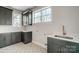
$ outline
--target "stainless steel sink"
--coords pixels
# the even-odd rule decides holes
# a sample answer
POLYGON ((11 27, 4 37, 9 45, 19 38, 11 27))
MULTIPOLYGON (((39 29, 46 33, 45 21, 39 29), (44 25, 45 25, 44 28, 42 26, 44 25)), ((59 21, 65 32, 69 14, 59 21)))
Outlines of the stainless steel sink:
POLYGON ((56 35, 54 36, 57 37, 67 39, 73 39, 73 37, 64 36, 56 35))

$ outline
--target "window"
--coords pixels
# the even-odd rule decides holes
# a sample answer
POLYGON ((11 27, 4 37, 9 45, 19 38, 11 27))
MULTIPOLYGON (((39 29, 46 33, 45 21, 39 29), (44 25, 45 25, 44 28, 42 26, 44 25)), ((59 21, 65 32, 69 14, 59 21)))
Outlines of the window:
POLYGON ((13 15, 13 26, 20 27, 21 25, 21 13, 18 13, 14 12, 13 15))
POLYGON ((40 10, 34 12, 33 15, 33 23, 37 23, 44 22, 51 22, 51 8, 49 6, 48 8, 44 8, 40 10))
POLYGON ((47 9, 42 10, 42 22, 50 22, 51 20, 51 8, 47 8, 47 9))
POLYGON ((34 16, 35 16, 34 20, 35 18, 35 23, 37 23, 41 22, 40 18, 41 20, 41 12, 39 11, 40 12, 36 12, 34 16))

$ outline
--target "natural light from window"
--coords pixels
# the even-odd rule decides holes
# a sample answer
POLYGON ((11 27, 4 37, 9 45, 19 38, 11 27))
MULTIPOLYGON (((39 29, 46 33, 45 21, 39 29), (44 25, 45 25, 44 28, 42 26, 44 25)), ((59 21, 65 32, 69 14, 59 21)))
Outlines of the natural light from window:
POLYGON ((48 8, 42 8, 41 10, 35 11, 33 13, 33 23, 37 23, 46 22, 51 22, 52 21, 51 16, 51 7, 46 7, 48 8))

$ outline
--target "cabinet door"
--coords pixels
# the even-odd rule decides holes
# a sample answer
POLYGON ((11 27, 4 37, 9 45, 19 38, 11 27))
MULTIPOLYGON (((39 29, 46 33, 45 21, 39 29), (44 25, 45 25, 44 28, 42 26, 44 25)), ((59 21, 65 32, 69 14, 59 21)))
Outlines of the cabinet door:
POLYGON ((12 44, 14 44, 20 42, 21 42, 21 33, 19 32, 14 32, 16 33, 12 33, 12 44))
POLYGON ((11 33, 7 33, 3 34, 5 35, 5 42, 6 46, 11 45, 11 33))
POLYGON ((12 10, 5 8, 0 6, 0 25, 12 25, 12 10))
POLYGON ((0 48, 5 46, 5 39, 4 34, 0 34, 0 48))
POLYGON ((12 44, 15 44, 16 42, 16 33, 12 33, 12 44))
POLYGON ((7 9, 6 11, 5 9, 5 14, 4 17, 5 15, 5 20, 4 21, 6 25, 12 25, 12 11, 7 9))
POLYGON ((28 18, 29 17, 28 21, 28 25, 32 25, 32 13, 29 13, 29 14, 28 18))
POLYGON ((28 32, 24 33, 24 43, 28 43, 32 41, 32 32, 28 32))
POLYGON ((16 43, 21 42, 21 32, 16 32, 16 43))
POLYGON ((66 45, 65 41, 56 39, 57 38, 52 38, 48 37, 47 40, 48 40, 47 43, 48 43, 47 46, 47 52, 50 53, 57 53, 64 52, 62 53, 66 52, 65 53, 69 51, 65 48, 65 43, 66 45))
POLYGON ((28 42, 31 42, 32 40, 32 32, 28 32, 27 35, 28 42))
POLYGON ((3 10, 4 12, 3 8, 0 7, 0 25, 4 25, 5 24, 4 21, 4 14, 3 10))

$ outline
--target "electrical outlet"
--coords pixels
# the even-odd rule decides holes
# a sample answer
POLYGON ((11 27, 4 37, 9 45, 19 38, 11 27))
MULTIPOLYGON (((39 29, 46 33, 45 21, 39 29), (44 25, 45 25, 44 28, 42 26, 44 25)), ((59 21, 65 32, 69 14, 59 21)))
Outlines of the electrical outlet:
POLYGON ((45 46, 47 46, 47 43, 45 43, 45 46))

